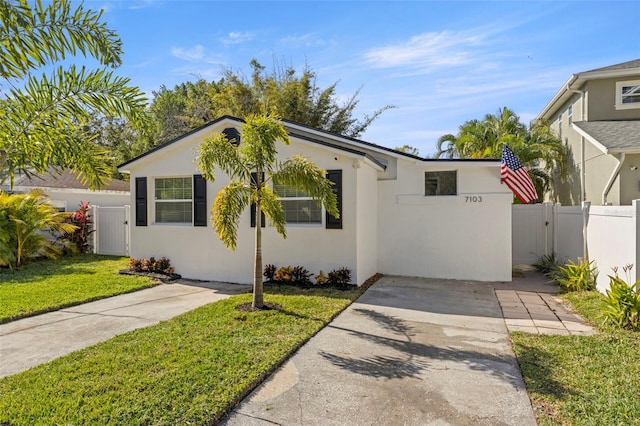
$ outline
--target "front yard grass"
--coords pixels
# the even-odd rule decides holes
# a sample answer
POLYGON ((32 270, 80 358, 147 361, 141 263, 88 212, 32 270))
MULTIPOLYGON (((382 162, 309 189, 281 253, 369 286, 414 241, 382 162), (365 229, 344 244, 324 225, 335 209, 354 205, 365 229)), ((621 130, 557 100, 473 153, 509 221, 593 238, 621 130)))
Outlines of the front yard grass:
POLYGON ((120 275, 117 270, 127 268, 128 258, 96 255, 83 255, 52 260, 44 260, 30 263, 16 270, 0 269, 0 323, 55 310, 156 285, 154 281, 146 277, 120 275))
POLYGON ((640 333, 602 325, 600 314, 604 305, 602 295, 596 292, 568 293, 564 296, 585 319, 598 329, 598 334, 593 336, 549 336, 514 332, 511 337, 539 425, 623 425, 640 424, 640 333))
POLYGON ((0 380, 0 424, 21 425, 80 424, 174 425, 179 424, 216 424, 231 407, 269 374, 294 351, 360 295, 361 290, 342 291, 327 289, 302 290, 286 287, 268 288, 264 302, 280 304, 281 309, 247 312, 235 310, 237 305, 251 302, 251 294, 240 295, 208 305, 152 327, 136 330, 21 373, 0 380))

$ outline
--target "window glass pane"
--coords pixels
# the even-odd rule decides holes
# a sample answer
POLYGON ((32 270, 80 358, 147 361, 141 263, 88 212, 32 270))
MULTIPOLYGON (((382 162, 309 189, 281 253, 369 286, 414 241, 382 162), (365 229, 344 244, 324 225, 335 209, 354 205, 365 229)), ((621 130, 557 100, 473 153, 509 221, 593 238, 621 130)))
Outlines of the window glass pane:
POLYGON ((442 171, 440 172, 425 172, 425 196, 451 195, 457 195, 457 171, 442 171))
POLYGON ((622 104, 635 103, 640 103, 640 85, 630 85, 628 86, 622 86, 622 104))
POLYGON ((160 200, 171 200, 192 199, 192 177, 185 177, 183 178, 159 178, 155 180, 155 199, 160 200))
POLYGON ((314 200, 282 200, 282 202, 285 218, 288 223, 322 223, 322 208, 314 200))
POLYGON ((192 219, 192 202, 156 202, 156 223, 191 223, 192 219))
POLYGON ((291 186, 282 184, 274 180, 274 192, 281 197, 309 197, 309 194, 303 191, 291 186))

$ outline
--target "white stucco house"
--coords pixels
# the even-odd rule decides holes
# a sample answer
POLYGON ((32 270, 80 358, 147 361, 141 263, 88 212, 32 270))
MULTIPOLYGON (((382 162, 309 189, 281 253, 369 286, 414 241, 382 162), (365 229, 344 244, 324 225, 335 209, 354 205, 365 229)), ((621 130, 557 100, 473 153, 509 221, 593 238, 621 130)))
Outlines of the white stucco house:
POLYGON ((28 176, 21 174, 17 175, 12 188, 7 185, 1 186, 4 191, 12 191, 18 193, 25 193, 37 188, 41 189, 48 195, 50 203, 61 211, 76 211, 82 201, 89 201, 91 205, 106 207, 121 207, 130 203, 131 197, 129 182, 112 178, 99 190, 92 190, 84 183, 71 170, 65 169, 59 172, 50 167, 45 174, 40 175, 28 176))
MULTIPOLYGON (((441 160, 425 159, 360 140, 339 135, 283 120, 291 140, 291 145, 278 144, 278 155, 284 158, 297 153, 309 158, 328 173, 328 178, 335 182, 341 216, 335 219, 301 193, 280 193, 286 210, 288 239, 284 239, 267 223, 263 235, 263 260, 265 264, 303 266, 313 273, 347 266, 352 272, 352 280, 359 285, 376 273, 410 276, 495 281, 511 281, 511 212, 512 192, 500 182, 500 160, 441 160)), ((207 182, 202 178, 194 160, 200 143, 210 134, 221 132, 242 142, 241 119, 225 116, 120 165, 119 171, 131 175, 131 203, 130 256, 136 258, 168 256, 178 273, 188 278, 245 283, 251 283, 254 251, 254 233, 250 208, 240 218, 237 249, 231 252, 221 242, 212 228, 209 213, 214 198, 227 179, 218 172, 215 182, 207 182)))

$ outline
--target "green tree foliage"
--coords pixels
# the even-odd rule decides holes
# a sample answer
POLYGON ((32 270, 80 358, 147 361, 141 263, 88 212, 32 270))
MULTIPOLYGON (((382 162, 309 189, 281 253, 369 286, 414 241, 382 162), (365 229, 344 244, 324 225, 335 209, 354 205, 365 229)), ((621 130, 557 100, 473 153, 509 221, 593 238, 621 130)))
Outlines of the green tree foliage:
MULTIPOLYGON (((286 221, 280 199, 268 183, 274 180, 278 182, 304 191, 317 201, 323 204, 326 210, 334 216, 338 217, 337 201, 329 180, 325 178, 326 173, 309 160, 300 156, 293 156, 283 161, 277 159, 276 141, 289 145, 289 136, 280 122, 264 115, 248 115, 242 127, 242 143, 237 147, 230 143, 223 134, 212 135, 201 144, 197 159, 198 167, 208 181, 214 181, 216 168, 229 177, 229 183, 221 189, 214 200, 212 208, 213 226, 222 242, 231 250, 235 249, 237 242, 237 233, 240 216, 246 207, 255 204, 256 212, 262 212, 279 233, 286 239, 286 221)), ((253 307, 262 309, 263 305, 261 214, 256 214, 253 307)))
POLYGON ((552 175, 564 176, 567 160, 567 155, 565 146, 553 133, 548 124, 541 122, 532 122, 529 127, 520 122, 520 118, 510 109, 506 107, 500 109, 496 115, 486 114, 483 120, 470 120, 461 125, 457 135, 447 134, 439 138, 435 158, 467 158, 472 159, 493 158, 500 159, 503 144, 507 144, 529 172, 539 195, 543 194, 549 190, 552 184, 552 175))
POLYGON ((396 147, 395 150, 403 153, 410 154, 416 156, 420 156, 419 149, 410 145, 406 144, 400 147, 396 147))
POLYGON ((0 98, 0 181, 8 180, 12 186, 15 173, 33 174, 42 173, 50 166, 60 169, 69 167, 93 188, 101 186, 109 174, 108 151, 91 141, 97 136, 86 129, 95 116, 124 117, 134 125, 139 126, 144 122, 145 99, 139 89, 128 86, 129 79, 117 76, 106 67, 117 68, 121 63, 122 43, 118 36, 101 21, 102 13, 86 9, 82 4, 72 9, 70 0, 53 0, 46 6, 39 0, 32 6, 25 0, 0 0, 0 98), (93 57, 103 67, 93 70, 72 65, 67 67, 57 64, 77 55, 93 57), (40 69, 44 67, 52 70, 48 75, 40 69))
POLYGON ((324 89, 317 86, 316 73, 307 67, 299 73, 293 68, 276 64, 273 71, 269 72, 256 59, 250 62, 252 70, 251 78, 246 78, 243 74, 227 68, 219 81, 209 83, 202 79, 177 85, 174 89, 170 90, 163 86, 156 92, 150 108, 154 130, 153 144, 161 144, 181 135, 221 115, 230 115, 241 118, 251 115, 272 115, 288 119, 320 129, 352 137, 358 137, 386 110, 394 107, 387 105, 360 119, 355 118, 353 114, 358 104, 359 90, 343 103, 339 103, 336 91, 337 82, 324 89))
POLYGON ((52 242, 52 238, 47 236, 43 231, 54 231, 60 233, 70 233, 75 230, 76 226, 65 222, 67 214, 59 212, 49 204, 47 196, 41 190, 34 190, 27 194, 10 195, 0 190, 0 266, 20 266, 32 257, 43 256, 54 258, 62 254, 61 249, 52 242))

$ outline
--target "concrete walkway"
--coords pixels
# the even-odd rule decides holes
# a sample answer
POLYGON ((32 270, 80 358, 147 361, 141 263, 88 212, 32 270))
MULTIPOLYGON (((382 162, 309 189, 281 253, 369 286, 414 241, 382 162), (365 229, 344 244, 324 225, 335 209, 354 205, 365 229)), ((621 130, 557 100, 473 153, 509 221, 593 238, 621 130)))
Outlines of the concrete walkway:
POLYGON ((505 323, 510 332, 520 331, 538 334, 571 335, 591 335, 596 332, 592 327, 586 324, 580 316, 570 311, 556 295, 558 291, 557 286, 549 284, 546 279, 541 273, 530 271, 517 273, 521 276, 514 277, 512 283, 496 283, 492 284, 501 307, 505 323))
POLYGON ((484 283, 397 277, 384 277, 306 344, 289 360, 240 404, 222 424, 229 425, 511 425, 525 426, 537 423, 512 349, 500 306, 492 286, 484 283))
POLYGON ((0 377, 15 374, 72 352, 109 339, 117 335, 136 329, 152 325, 196 308, 249 290, 249 286, 224 283, 203 283, 184 280, 171 284, 163 284, 144 290, 100 300, 93 302, 0 325, 0 377))

